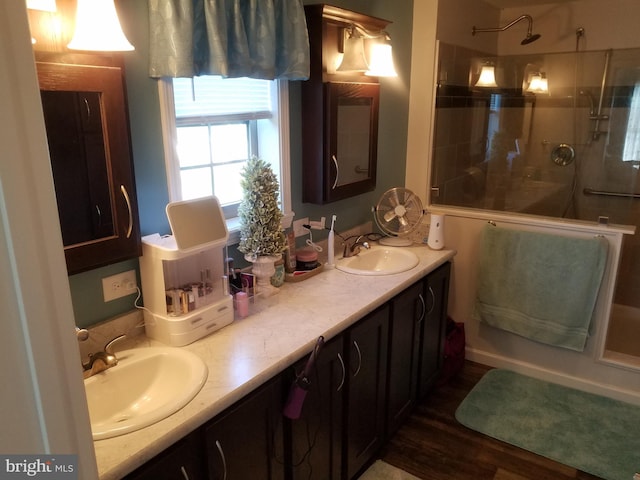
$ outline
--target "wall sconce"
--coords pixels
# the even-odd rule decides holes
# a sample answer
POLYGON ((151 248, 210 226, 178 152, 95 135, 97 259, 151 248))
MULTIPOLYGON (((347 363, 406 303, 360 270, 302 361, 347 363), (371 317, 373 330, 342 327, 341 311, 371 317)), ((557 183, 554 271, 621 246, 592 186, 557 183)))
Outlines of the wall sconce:
POLYGON ((392 50, 390 37, 386 31, 375 32, 371 32, 358 25, 353 24, 346 28, 345 27, 344 50, 342 61, 336 70, 340 72, 365 72, 365 75, 372 76, 378 76, 393 77, 397 76, 393 62, 392 50), (368 62, 365 53, 364 40, 368 40, 372 41, 368 62))
POLYGON ((526 87, 526 92, 544 94, 549 92, 548 85, 548 81, 546 77, 546 73, 542 72, 536 72, 531 75, 529 79, 529 84, 527 88, 526 87))
POLYGON ((489 62, 485 62, 481 68, 480 75, 477 81, 474 86, 477 87, 489 88, 493 88, 498 87, 495 77, 495 66, 489 62))
POLYGON ((365 58, 364 45, 364 40, 361 34, 356 29, 354 25, 351 25, 345 29, 345 36, 343 42, 343 54, 341 62, 336 70, 340 72, 365 72, 370 68, 365 58))
POLYGON ((71 42, 66 46, 70 49, 77 50, 102 51, 130 51, 135 49, 127 39, 122 30, 117 14, 113 0, 78 0, 76 17, 75 32, 71 42))
POLYGON ((392 52, 392 47, 390 42, 390 38, 384 31, 384 39, 373 44, 371 48, 371 59, 369 68, 365 73, 365 75, 372 76, 397 77, 397 73, 394 66, 392 52))

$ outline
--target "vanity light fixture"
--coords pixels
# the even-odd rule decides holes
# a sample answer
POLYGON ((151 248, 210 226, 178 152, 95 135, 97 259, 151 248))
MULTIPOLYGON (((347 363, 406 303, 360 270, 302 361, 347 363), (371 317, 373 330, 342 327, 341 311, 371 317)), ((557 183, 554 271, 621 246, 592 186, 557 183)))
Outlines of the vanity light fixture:
POLYGON ((67 45, 69 49, 78 50, 101 51, 130 51, 135 49, 123 33, 117 14, 113 0, 78 0, 76 17, 75 32, 71 42, 67 45))
POLYGON ((485 62, 481 68, 480 75, 476 83, 475 82, 475 87, 493 88, 498 87, 495 77, 495 66, 490 62, 485 62))
POLYGON ((369 69, 364 73, 369 76, 397 77, 397 73, 394 66, 391 43, 390 38, 386 32, 382 32, 384 35, 382 39, 373 44, 371 48, 371 57, 369 69))
POLYGON ((391 42, 390 36, 385 30, 374 32, 369 31, 359 25, 352 24, 344 29, 345 35, 342 61, 336 70, 340 72, 363 72, 368 76, 376 76, 393 77, 397 76, 393 61, 391 42), (368 61, 365 53, 364 40, 371 41, 370 52, 368 61))
POLYGON ((354 25, 351 25, 344 29, 343 54, 341 62, 336 70, 340 72, 364 72, 368 70, 369 66, 365 57, 364 46, 364 38, 356 29, 354 25))
POLYGON ((544 94, 549 92, 548 85, 548 81, 544 72, 537 72, 532 74, 529 80, 529 84, 526 91, 532 93, 544 94))

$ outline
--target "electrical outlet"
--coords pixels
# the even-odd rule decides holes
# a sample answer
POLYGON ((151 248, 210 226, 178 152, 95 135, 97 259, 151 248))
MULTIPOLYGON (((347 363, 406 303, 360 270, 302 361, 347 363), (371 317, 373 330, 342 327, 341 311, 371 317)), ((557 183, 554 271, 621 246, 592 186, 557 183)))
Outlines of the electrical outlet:
POLYGON ((303 225, 308 224, 309 224, 309 219, 310 218, 306 217, 301 219, 293 221, 293 229, 295 237, 299 237, 308 234, 308 229, 304 228, 303 225))
POLYGON ((130 270, 128 271, 113 275, 102 279, 103 293, 104 302, 106 302, 119 298, 137 293, 137 287, 136 274, 135 270, 130 270))

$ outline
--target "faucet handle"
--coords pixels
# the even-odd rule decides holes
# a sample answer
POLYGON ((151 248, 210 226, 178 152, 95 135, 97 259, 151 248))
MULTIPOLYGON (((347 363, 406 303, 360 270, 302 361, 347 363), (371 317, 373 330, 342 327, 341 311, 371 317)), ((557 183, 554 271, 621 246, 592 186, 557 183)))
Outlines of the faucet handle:
POLYGON ((125 333, 114 338, 107 343, 104 348, 104 352, 110 355, 114 355, 113 349, 113 345, 119 341, 127 337, 125 333))

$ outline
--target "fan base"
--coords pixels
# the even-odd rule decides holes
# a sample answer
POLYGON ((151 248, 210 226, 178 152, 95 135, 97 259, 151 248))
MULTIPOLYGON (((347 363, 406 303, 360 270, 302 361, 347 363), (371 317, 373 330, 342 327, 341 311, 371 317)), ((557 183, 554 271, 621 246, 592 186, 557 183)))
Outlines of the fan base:
POLYGON ((410 239, 399 237, 384 237, 379 240, 380 245, 402 247, 410 246, 414 243, 410 239))

